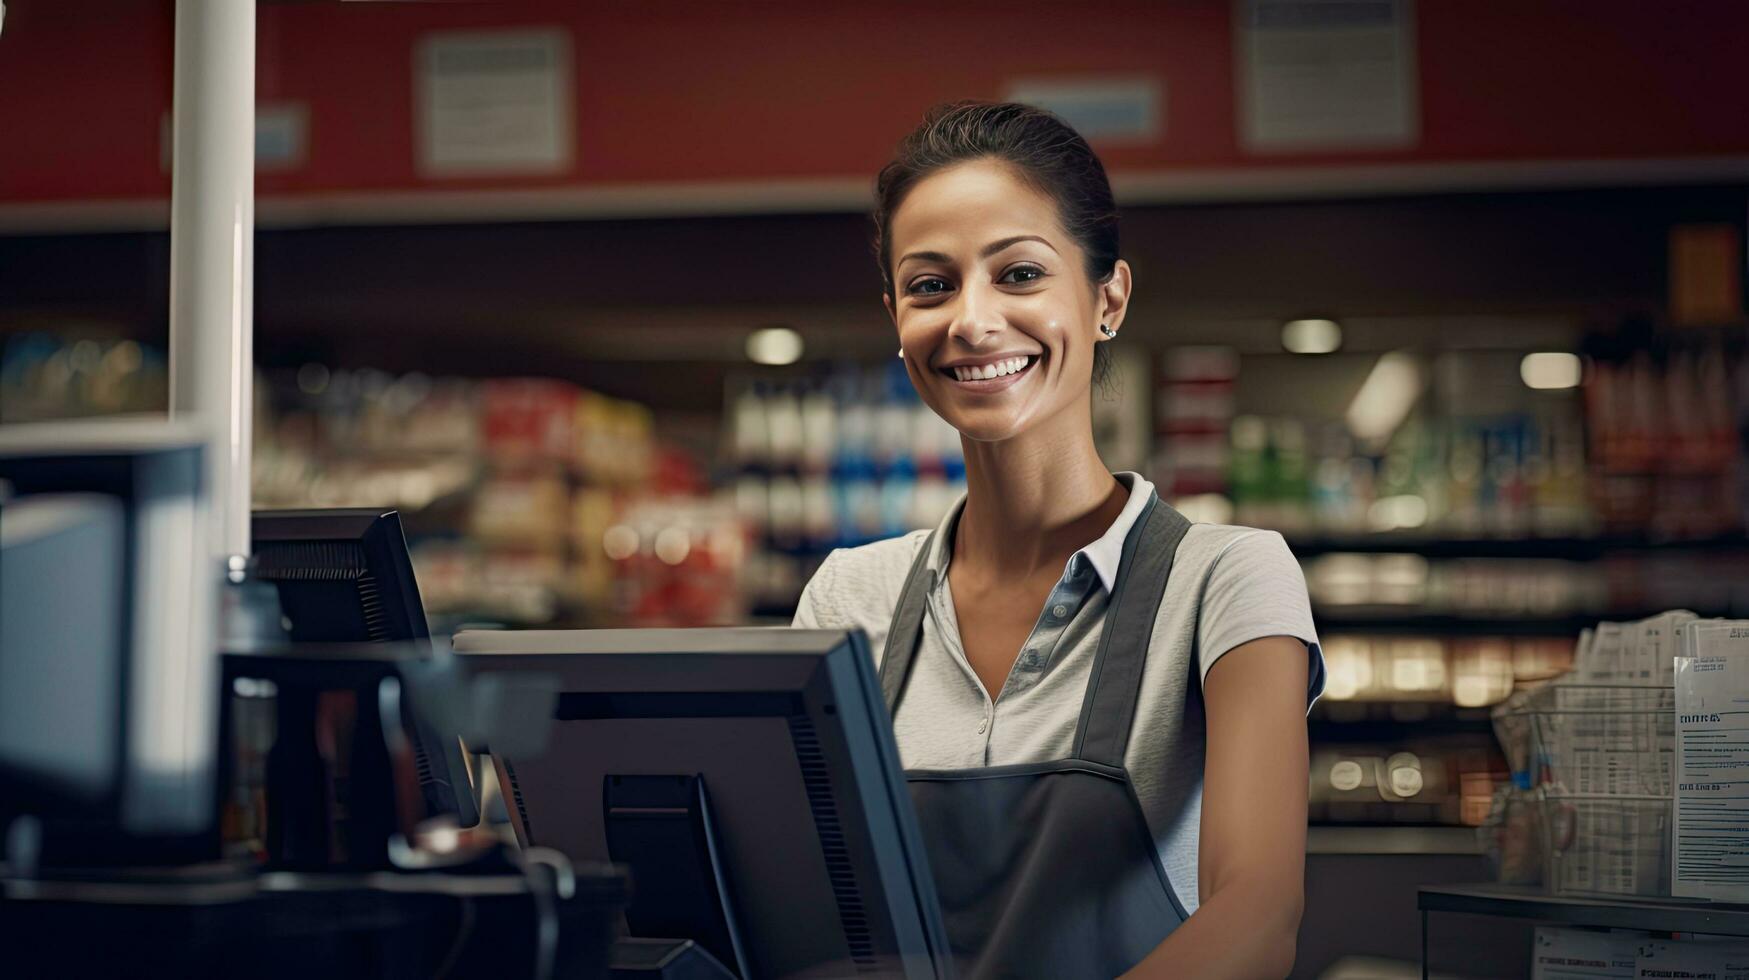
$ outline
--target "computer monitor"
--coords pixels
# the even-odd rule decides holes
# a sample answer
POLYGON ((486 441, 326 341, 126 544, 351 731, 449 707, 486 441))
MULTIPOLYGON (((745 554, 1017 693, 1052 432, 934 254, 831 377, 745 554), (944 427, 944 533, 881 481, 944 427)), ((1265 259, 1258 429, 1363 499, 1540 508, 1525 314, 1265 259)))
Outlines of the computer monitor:
POLYGON ((635 892, 625 920, 632 937, 697 940, 743 979, 870 974, 912 978, 950 976, 952 967, 938 904, 881 693, 862 633, 781 629, 464 631, 453 642, 467 675, 512 672, 555 680, 559 691, 545 751, 529 757, 492 757, 522 844, 551 847, 575 860, 628 864, 635 892))
MULTIPOLYGON (((354 508, 342 509, 255 511, 252 518, 252 545, 256 578, 275 584, 288 636, 295 643, 362 643, 415 642, 429 647, 430 636, 399 515, 395 510, 354 508)), ((427 817, 450 815, 465 827, 478 823, 479 813, 456 734, 441 732, 407 700, 405 715, 427 817)))
POLYGON ((398 511, 373 508, 258 510, 252 514, 251 544, 258 578, 275 583, 290 636, 294 642, 384 642, 426 639, 430 636, 398 511))
POLYGON ((142 418, 0 425, 0 825, 27 817, 39 824, 42 865, 169 863, 206 850, 213 840, 218 674, 213 639, 221 565, 211 553, 203 461, 208 439, 188 424, 142 418))

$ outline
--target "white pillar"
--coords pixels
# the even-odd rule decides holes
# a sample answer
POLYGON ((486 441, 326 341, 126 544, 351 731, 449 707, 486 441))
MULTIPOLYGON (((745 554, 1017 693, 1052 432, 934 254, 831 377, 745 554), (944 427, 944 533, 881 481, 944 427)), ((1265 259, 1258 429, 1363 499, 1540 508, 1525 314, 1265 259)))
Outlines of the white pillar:
POLYGON ((175 14, 170 327, 171 416, 194 418, 213 433, 210 494, 215 514, 214 544, 221 559, 245 558, 249 553, 252 401, 252 265, 256 0, 177 0, 175 14))

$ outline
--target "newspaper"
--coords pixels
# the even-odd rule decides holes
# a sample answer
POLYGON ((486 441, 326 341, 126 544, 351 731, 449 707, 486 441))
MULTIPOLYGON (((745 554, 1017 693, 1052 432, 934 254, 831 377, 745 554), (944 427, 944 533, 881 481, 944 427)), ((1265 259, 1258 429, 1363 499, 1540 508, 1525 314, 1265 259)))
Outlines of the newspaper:
POLYGON ((1749 620, 1715 619, 1697 619, 1683 624, 1680 629, 1681 645, 1679 655, 1692 658, 1736 656, 1749 656, 1749 620))
POLYGON ((1593 629, 1583 631, 1576 649, 1574 681, 1586 684, 1624 685, 1669 685, 1672 681, 1672 660, 1681 651, 1679 644, 1683 626, 1698 619, 1692 611, 1672 610, 1634 623, 1601 622, 1593 629))

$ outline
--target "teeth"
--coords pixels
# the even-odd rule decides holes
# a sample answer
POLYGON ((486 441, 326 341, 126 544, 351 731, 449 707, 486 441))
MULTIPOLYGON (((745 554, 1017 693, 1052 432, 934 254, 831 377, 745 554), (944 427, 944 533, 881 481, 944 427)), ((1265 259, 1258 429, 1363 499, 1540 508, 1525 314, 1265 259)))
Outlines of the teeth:
POLYGON ((986 380, 1019 372, 1026 367, 1029 358, 1022 356, 1007 359, 982 366, 959 367, 952 368, 956 379, 960 381, 986 380))

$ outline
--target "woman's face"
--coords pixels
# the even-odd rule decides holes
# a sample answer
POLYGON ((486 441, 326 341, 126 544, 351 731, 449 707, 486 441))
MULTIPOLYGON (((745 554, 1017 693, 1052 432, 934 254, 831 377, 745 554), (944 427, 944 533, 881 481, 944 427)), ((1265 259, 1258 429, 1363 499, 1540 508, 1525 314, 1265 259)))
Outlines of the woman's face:
POLYGON ((975 160, 945 169, 918 182, 905 197, 888 225, 894 294, 888 299, 910 378, 927 405, 971 440, 992 442, 1009 439, 1073 406, 1086 407, 1099 324, 1117 328, 1128 293, 1128 268, 1120 261, 1110 283, 1093 283, 1087 277, 1083 251, 1061 226, 1053 200, 1018 179, 1005 163, 975 160))

